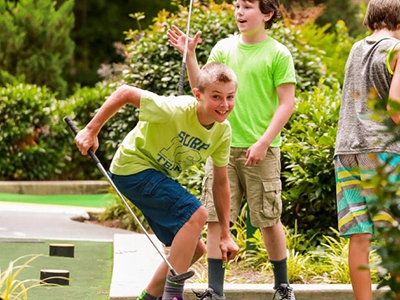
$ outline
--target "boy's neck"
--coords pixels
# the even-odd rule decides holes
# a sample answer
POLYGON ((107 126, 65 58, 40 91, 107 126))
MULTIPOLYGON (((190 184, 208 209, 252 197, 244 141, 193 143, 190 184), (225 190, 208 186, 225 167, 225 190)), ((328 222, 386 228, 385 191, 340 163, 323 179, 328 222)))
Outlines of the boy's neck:
POLYGON ((399 39, 400 35, 400 30, 393 31, 386 29, 382 29, 380 30, 376 30, 366 39, 374 41, 379 40, 383 38, 389 38, 391 37, 399 39))
POLYGON ((243 33, 241 35, 241 42, 247 45, 252 45, 260 43, 268 39, 269 37, 264 29, 263 31, 259 31, 253 34, 243 33))

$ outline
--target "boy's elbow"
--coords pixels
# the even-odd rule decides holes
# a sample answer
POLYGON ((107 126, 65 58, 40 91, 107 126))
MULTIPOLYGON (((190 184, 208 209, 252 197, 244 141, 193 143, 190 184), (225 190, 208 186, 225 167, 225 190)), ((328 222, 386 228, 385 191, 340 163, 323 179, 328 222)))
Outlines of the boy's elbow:
POLYGON ((119 98, 125 103, 123 104, 131 104, 135 106, 136 107, 140 107, 140 99, 142 90, 141 90, 137 88, 126 85, 123 85, 116 90, 117 96, 119 98))

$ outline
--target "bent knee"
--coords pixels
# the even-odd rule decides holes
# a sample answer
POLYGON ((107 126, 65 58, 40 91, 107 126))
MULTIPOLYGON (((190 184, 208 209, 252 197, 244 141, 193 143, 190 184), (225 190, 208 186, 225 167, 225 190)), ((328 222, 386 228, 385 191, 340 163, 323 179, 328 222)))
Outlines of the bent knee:
POLYGON ((200 226, 204 226, 206 222, 208 215, 207 209, 203 206, 202 206, 198 208, 189 220, 189 222, 199 224, 200 226))

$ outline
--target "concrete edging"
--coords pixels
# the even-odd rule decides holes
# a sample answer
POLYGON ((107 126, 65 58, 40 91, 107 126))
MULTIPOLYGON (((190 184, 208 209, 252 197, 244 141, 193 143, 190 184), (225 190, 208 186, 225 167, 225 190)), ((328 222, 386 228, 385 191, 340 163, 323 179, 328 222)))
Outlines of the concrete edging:
POLYGON ((107 193, 109 188, 109 182, 102 180, 87 180, 83 181, 0 181, 0 193, 18 194, 37 195, 71 195, 94 194, 98 194, 107 193))

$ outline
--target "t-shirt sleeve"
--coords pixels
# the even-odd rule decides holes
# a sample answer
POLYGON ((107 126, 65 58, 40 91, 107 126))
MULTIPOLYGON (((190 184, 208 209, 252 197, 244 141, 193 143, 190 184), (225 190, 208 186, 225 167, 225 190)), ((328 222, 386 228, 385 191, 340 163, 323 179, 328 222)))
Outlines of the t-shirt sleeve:
POLYGON ((144 91, 141 96, 140 103, 140 108, 139 119, 140 121, 156 123, 166 123, 170 121, 173 117, 176 111, 174 101, 173 101, 175 97, 168 97, 160 96, 154 93, 148 91, 144 91))
POLYGON ((231 131, 231 127, 229 126, 224 133, 219 146, 211 155, 212 161, 213 159, 213 164, 218 167, 224 167, 229 164, 229 160, 231 141, 232 135, 231 131))
POLYGON ((292 56, 290 52, 286 47, 282 47, 277 53, 276 59, 274 59, 273 69, 274 85, 276 87, 283 84, 287 83, 291 83, 296 84, 296 78, 294 64, 292 56))
POLYGON ((223 49, 223 46, 221 42, 218 42, 212 49, 207 61, 207 64, 213 62, 227 63, 224 61, 226 60, 223 49))

